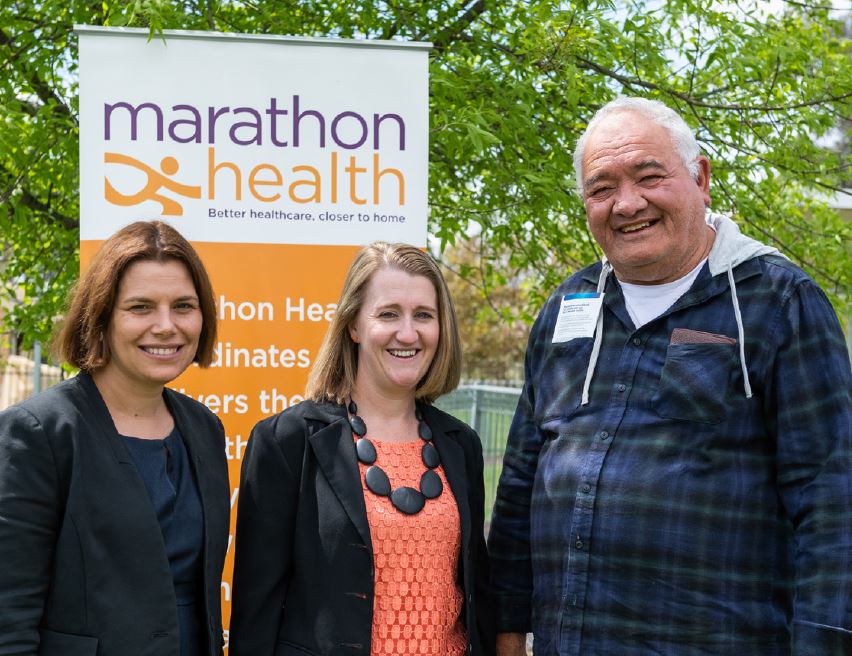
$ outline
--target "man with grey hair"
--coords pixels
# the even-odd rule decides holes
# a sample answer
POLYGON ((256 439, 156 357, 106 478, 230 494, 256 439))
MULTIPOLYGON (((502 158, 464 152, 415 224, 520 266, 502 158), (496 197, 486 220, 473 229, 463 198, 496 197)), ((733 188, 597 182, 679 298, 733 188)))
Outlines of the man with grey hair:
POLYGON ((569 277, 549 299, 532 329, 525 362, 525 383, 509 435, 489 539, 498 629, 498 656, 521 656, 531 630, 535 655, 680 656, 852 655, 852 374, 841 328, 825 295, 806 274, 773 249, 741 234, 731 218, 710 212, 710 165, 683 119, 660 102, 622 97, 599 110, 577 144, 574 164, 591 231, 605 259, 569 277))

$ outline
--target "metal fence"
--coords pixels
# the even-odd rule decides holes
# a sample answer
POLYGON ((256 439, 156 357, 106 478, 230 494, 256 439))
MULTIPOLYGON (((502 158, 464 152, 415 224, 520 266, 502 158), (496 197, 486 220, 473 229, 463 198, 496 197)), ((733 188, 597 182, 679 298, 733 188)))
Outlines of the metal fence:
POLYGON ((461 385, 453 392, 440 398, 435 402, 436 406, 468 424, 479 434, 483 447, 485 494, 485 510, 486 524, 489 524, 502 464, 504 450, 509 429, 521 391, 521 387, 508 387, 475 383, 461 385))
POLYGON ((29 397, 36 391, 40 391, 57 383, 65 377, 65 372, 59 367, 43 364, 36 368, 33 361, 23 356, 11 355, 4 361, 0 363, 0 410, 29 397))

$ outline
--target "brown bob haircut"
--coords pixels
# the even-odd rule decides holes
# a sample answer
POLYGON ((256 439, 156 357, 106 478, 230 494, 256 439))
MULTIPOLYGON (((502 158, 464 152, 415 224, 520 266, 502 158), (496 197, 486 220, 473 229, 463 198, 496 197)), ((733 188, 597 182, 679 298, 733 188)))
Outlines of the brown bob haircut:
POLYGON ((198 299, 203 321, 198 347, 194 359, 202 368, 212 363, 216 332, 216 313, 212 287, 203 263, 190 243, 174 228, 160 221, 138 221, 123 228, 107 239, 97 252, 88 268, 81 276, 70 295, 66 315, 55 336, 53 347, 56 357, 82 370, 94 371, 108 364, 111 357, 107 340, 103 338, 106 333, 115 304, 119 285, 127 268, 137 261, 178 261, 185 265, 192 279, 198 299))
POLYGON ((416 387, 415 397, 427 403, 455 389, 459 381, 461 369, 461 344, 456 315, 445 281, 437 264, 430 255, 412 245, 377 241, 363 248, 356 256, 347 274, 335 315, 330 324, 308 379, 306 399, 346 403, 351 397, 357 373, 358 359, 358 345, 352 341, 349 329, 355 322, 364 302, 367 287, 374 273, 386 268, 396 269, 414 276, 423 276, 433 283, 437 296, 440 333, 435 354, 428 370, 416 387))

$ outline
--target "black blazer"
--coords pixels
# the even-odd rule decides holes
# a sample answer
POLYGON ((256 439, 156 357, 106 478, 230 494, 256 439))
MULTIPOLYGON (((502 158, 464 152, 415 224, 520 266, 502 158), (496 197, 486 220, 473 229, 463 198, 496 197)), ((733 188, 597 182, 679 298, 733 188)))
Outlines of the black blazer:
MULTIPOLYGON (((254 428, 243 460, 237 518, 235 565, 229 656, 370 655, 374 583, 372 544, 352 434, 343 406, 306 401, 260 423, 254 428)), ((480 439, 469 427, 432 406, 421 406, 423 417, 432 430, 446 478, 457 501, 461 526, 461 549, 458 578, 466 598, 463 613, 469 641, 468 653, 474 656, 494 654, 490 603, 486 594, 488 570, 487 554, 483 533, 483 466, 480 439)))
MULTIPOLYGON (((144 485, 91 377, 83 373, 0 413, 0 655, 81 656, 179 656, 177 609, 170 570, 159 525, 144 485)), ((205 615, 209 632, 209 655, 222 654, 220 579, 227 546, 229 523, 229 487, 221 422, 201 404, 167 388, 163 396, 184 439, 194 469, 203 506, 205 533, 203 562, 205 615)))

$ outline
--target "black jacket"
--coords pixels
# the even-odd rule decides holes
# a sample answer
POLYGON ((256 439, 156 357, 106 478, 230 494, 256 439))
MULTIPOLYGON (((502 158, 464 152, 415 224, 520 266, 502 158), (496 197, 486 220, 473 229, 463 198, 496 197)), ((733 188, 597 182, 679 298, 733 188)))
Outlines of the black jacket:
MULTIPOLYGON (((243 460, 239 498, 229 654, 235 656, 370 655, 374 583, 372 543, 351 429, 343 406, 306 401, 256 425, 243 460)), ((462 612, 468 632, 469 654, 480 656, 494 653, 490 604, 486 594, 488 566, 483 530, 483 468, 480 438, 466 425, 431 406, 421 406, 424 419, 432 430, 444 472, 458 505, 461 528, 461 550, 458 576, 466 601, 462 612)))
MULTIPOLYGON (((170 569, 158 522, 144 485, 91 377, 83 373, 0 413, 0 655, 81 656, 177 656, 179 652, 177 610, 170 569)), ((200 403, 168 389, 163 396, 183 437, 195 472, 204 513, 204 602, 210 655, 221 655, 220 579, 227 546, 229 522, 229 488, 223 429, 218 419, 200 403)))

